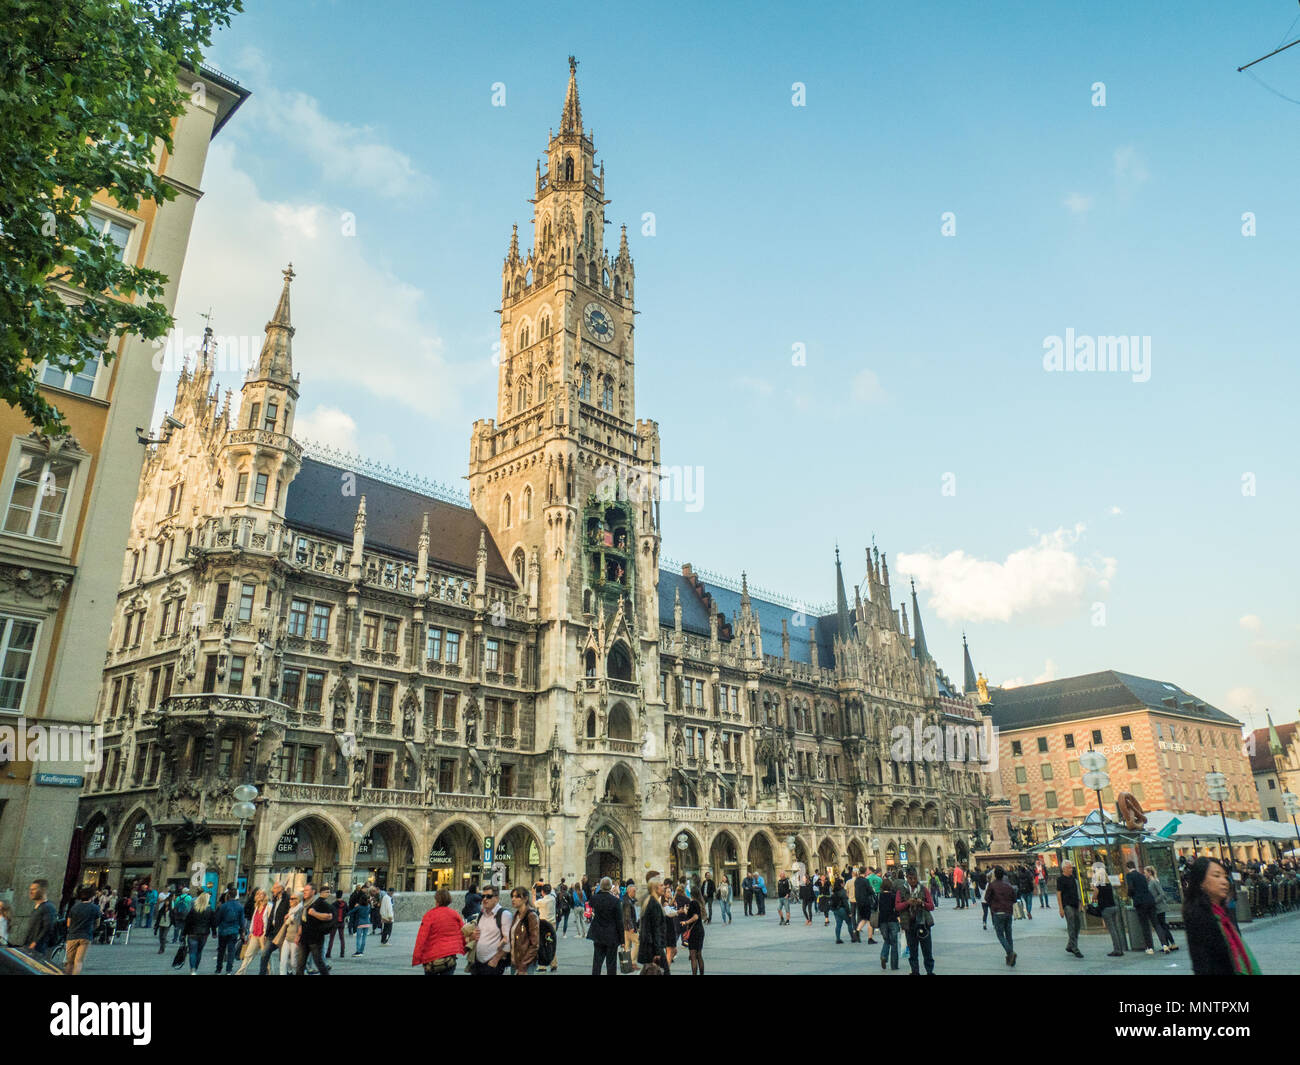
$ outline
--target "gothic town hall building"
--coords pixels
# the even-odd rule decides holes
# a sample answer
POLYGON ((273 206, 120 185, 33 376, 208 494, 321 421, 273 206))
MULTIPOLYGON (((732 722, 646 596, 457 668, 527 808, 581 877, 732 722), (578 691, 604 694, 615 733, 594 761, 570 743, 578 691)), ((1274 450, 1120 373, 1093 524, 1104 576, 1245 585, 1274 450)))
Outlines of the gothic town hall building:
POLYGON ((834 608, 817 617, 751 593, 747 585, 660 564, 658 424, 635 415, 634 268, 625 233, 607 250, 604 175, 583 122, 572 64, 561 122, 537 171, 531 251, 512 236, 502 275, 500 374, 496 418, 475 422, 470 441, 468 506, 304 448, 293 437, 301 384, 293 366, 289 270, 237 411, 221 401, 207 347, 180 377, 173 414, 184 425, 150 451, 141 477, 99 705, 107 757, 83 795, 78 846, 84 881, 234 879, 241 824, 232 813, 234 786, 250 782, 260 791, 237 865, 256 885, 280 878, 347 884, 368 878, 403 891, 464 887, 481 876, 487 838, 509 884, 584 874, 640 875, 647 868, 732 879, 795 867, 951 863, 986 829, 984 776, 975 765, 891 757, 891 729, 980 722, 975 695, 958 695, 928 651, 913 591, 911 617, 893 602, 887 558, 869 549, 864 580, 847 593, 836 551, 834 608))

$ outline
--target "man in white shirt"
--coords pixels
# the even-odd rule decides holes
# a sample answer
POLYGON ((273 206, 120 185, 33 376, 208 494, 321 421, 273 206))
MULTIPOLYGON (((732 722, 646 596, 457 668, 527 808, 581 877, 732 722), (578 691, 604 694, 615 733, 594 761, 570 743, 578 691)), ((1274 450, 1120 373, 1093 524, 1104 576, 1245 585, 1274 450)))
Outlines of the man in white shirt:
POLYGON ((394 916, 393 898, 390 890, 380 890, 380 904, 381 934, 380 945, 388 945, 393 926, 394 916))
POLYGON ((489 885, 484 888, 481 912, 475 928, 476 960, 472 971, 473 975, 502 975, 505 971, 510 945, 510 932, 512 915, 508 907, 501 907, 497 887, 489 885))
MULTIPOLYGON (((555 929, 558 902, 557 897, 551 885, 544 883, 539 883, 535 892, 536 904, 540 920, 550 922, 552 929, 555 929)), ((558 971, 558 950, 552 958, 552 962, 547 971, 558 971)))

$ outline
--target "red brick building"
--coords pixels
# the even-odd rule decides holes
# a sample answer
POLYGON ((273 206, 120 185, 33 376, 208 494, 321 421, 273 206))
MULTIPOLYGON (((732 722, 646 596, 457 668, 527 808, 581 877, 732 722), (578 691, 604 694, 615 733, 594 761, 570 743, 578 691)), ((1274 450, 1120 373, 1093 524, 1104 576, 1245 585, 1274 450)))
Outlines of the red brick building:
POLYGON ((1033 824, 1037 840, 1050 837, 1052 824, 1062 821, 1077 822, 1097 806, 1097 794, 1084 788, 1078 755, 1091 747, 1107 755, 1111 786, 1101 794, 1106 809, 1113 814, 1115 793, 1128 790, 1148 810, 1218 814, 1206 793, 1205 775, 1214 768, 1227 775, 1230 798, 1224 807, 1228 817, 1244 820, 1261 817, 1250 761, 1243 749, 1242 726, 1236 719, 1173 684, 1110 670, 1011 689, 990 689, 992 719, 998 734, 1001 783, 1011 806, 1010 818, 1018 826, 1033 824))

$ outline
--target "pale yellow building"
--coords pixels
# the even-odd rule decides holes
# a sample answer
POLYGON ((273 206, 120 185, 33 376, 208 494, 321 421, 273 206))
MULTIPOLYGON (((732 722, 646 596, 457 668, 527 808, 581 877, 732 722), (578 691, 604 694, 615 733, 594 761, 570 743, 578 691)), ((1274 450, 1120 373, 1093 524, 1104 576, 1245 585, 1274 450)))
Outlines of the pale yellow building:
MULTIPOLYGON (((119 581, 122 545, 126 539, 143 455, 136 428, 150 424, 159 376, 153 343, 123 337, 110 364, 89 363, 78 375, 42 370, 42 389, 64 415, 70 432, 54 440, 35 432, 19 410, 0 408, 0 444, 4 449, 0 485, 5 511, 0 533, 0 728, 65 726, 92 726, 119 581)), ((104 193, 96 197, 90 220, 118 246, 125 261, 164 273, 169 278, 161 301, 170 310, 174 305, 211 140, 249 93, 220 73, 205 69, 197 74, 182 72, 190 103, 173 128, 173 150, 158 149, 155 169, 179 191, 175 199, 161 205, 146 201, 135 211, 123 211, 104 193)), ((0 897, 17 897, 20 916, 27 908, 25 885, 34 878, 47 877, 57 900, 74 827, 87 750, 62 745, 43 761, 29 762, 30 746, 13 752, 17 757, 0 765, 0 897)), ((63 299, 77 303, 86 294, 55 283, 63 299)))

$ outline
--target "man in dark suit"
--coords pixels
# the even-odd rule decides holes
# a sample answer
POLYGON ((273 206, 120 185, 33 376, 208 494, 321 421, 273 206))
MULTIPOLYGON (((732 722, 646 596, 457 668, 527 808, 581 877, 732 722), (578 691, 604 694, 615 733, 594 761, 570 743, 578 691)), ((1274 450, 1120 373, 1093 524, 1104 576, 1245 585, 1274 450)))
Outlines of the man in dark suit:
POLYGON ((1127 870, 1125 876, 1125 885, 1128 895, 1134 906, 1143 935, 1145 953, 1154 955, 1153 932, 1156 921, 1156 907, 1145 876, 1138 870, 1134 861, 1130 860, 1127 864, 1127 870))
POLYGON ((714 882, 710 873, 706 873, 701 886, 701 896, 706 908, 705 923, 711 923, 714 899, 716 894, 716 890, 714 882))
POLYGON ((742 881, 742 890, 744 910, 745 916, 753 916, 754 878, 750 875, 746 875, 742 881))
POLYGON ((623 922, 621 905, 610 878, 606 877, 600 881, 599 889, 590 896, 592 915, 587 936, 593 943, 594 948, 592 968, 592 975, 599 975, 603 961, 607 975, 616 975, 618 947, 623 943, 623 922))

